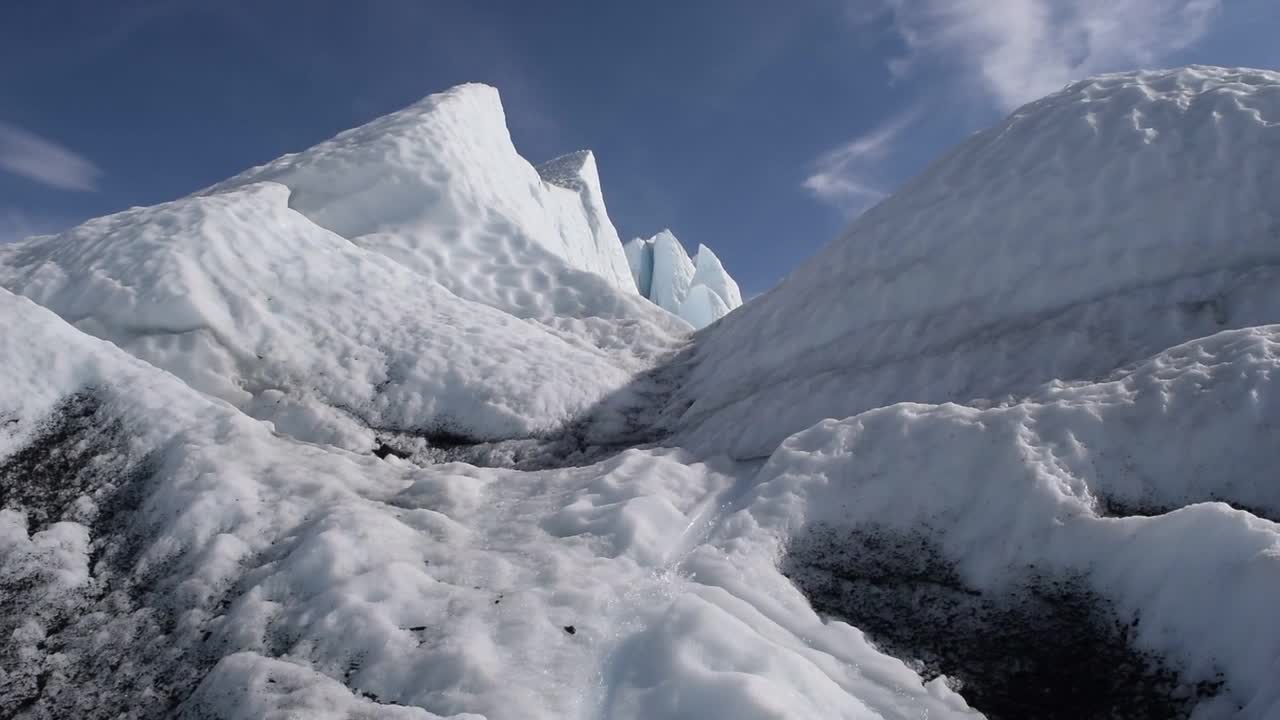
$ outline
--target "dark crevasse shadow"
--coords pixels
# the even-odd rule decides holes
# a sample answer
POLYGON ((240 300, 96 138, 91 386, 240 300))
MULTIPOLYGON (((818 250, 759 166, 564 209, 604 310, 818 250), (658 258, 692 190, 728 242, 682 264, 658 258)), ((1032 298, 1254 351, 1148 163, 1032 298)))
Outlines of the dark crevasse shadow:
POLYGON ((1085 577, 1043 574, 1027 567, 1000 593, 969 587, 928 536, 876 527, 843 529, 822 525, 806 528, 791 540, 781 568, 821 615, 845 621, 863 631, 882 651, 904 660, 928 680, 944 674, 972 706, 994 720, 1089 720, 1095 718, 1189 718, 1200 703, 1222 692, 1224 681, 1189 682, 1172 662, 1136 647, 1132 636, 1140 620, 1122 622, 1106 601, 1091 590, 1085 577))

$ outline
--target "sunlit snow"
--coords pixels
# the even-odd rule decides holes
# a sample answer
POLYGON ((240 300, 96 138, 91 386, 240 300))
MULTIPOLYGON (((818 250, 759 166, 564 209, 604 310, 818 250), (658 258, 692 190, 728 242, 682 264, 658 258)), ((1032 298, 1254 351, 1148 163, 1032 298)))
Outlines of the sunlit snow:
POLYGON ((765 295, 747 304, 717 257, 702 246, 692 260, 670 232, 623 245, 608 217, 593 154, 579 151, 534 168, 515 152, 495 90, 465 85, 184 198, 95 219, 67 232, 0 246, 0 716, 31 718, 1069 718, 1100 717, 1277 718, 1280 710, 1280 485, 1271 474, 1280 459, 1280 298, 1275 291, 1280 232, 1280 73, 1199 67, 1096 77, 1026 106, 942 158, 765 295))

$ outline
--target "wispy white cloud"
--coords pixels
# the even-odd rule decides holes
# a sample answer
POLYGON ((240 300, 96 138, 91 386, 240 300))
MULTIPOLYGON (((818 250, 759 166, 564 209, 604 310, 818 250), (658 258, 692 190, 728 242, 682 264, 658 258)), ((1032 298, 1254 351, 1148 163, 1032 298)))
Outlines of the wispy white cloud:
MULTIPOLYGON (((903 41, 908 52, 888 60, 887 69, 895 81, 928 71, 947 79, 975 100, 976 108, 995 106, 1003 112, 1059 89, 1071 82, 1098 73, 1154 65, 1204 39, 1221 10, 1222 0, 847 0, 846 17, 855 26, 882 22, 887 12, 890 24, 903 41)), ((821 155, 803 186, 816 196, 854 215, 879 201, 885 193, 883 178, 895 154, 895 143, 920 115, 915 110, 898 116, 878 128, 821 155)))
POLYGON ((848 214, 855 215, 875 204, 886 195, 882 178, 882 165, 891 153, 896 140, 916 119, 919 113, 916 107, 897 116, 880 126, 825 153, 815 161, 813 172, 802 185, 819 199, 836 206, 848 214))
POLYGON ((1152 65, 1204 38, 1220 8, 1222 0, 886 0, 894 15, 894 24, 910 51, 907 56, 892 60, 890 70, 897 76, 904 75, 923 65, 958 67, 1006 110, 1056 90, 1070 82, 1097 73, 1152 65))
POLYGON ((16 126, 0 122, 0 169, 57 188, 66 190, 89 191, 96 190, 96 184, 101 172, 91 161, 64 147, 16 126))

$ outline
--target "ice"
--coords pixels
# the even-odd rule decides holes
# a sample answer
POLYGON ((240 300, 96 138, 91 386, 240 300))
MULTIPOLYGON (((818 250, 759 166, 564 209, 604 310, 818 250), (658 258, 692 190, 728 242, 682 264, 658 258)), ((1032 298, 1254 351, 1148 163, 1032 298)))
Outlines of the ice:
MULTIPOLYGON (((440 716, 415 707, 380 704, 367 698, 357 696, 340 682, 306 667, 248 652, 230 655, 219 661, 190 700, 184 703, 183 718, 215 717, 224 720, 289 720, 293 718, 305 718, 317 720, 336 720, 386 718, 390 720, 437 720, 440 716)), ((479 720, 481 716, 454 715, 455 720, 479 720)))
POLYGON ((688 292, 695 271, 695 267, 679 240, 668 230, 664 230, 648 240, 653 246, 653 267, 649 298, 661 308, 675 314, 679 314, 680 306, 688 292))
MULTIPOLYGON (((503 273, 552 271, 555 259, 572 270, 590 271, 620 290, 630 291, 624 253, 605 211, 593 155, 585 151, 554 161, 548 171, 559 180, 545 183, 535 168, 520 157, 511 141, 496 89, 473 83, 451 89, 296 154, 288 155, 214 186, 213 191, 268 180, 282 184, 294 191, 289 205, 322 226, 357 243, 388 249, 448 286, 460 294, 472 279, 490 286, 503 273)), ((476 290, 477 297, 509 310, 501 299, 476 290)), ((564 281, 578 277, 555 267, 564 281)))
MULTIPOLYGON (((578 195, 588 223, 593 246, 589 248, 570 248, 573 257, 600 258, 594 262, 597 272, 605 276, 616 286, 625 290, 632 289, 625 279, 630 271, 624 253, 620 253, 621 241, 607 213, 594 153, 589 150, 582 150, 559 157, 537 167, 537 171, 547 184, 575 191, 578 195)), ((562 217, 576 219, 577 213, 575 209, 561 213, 562 217)), ((561 231, 571 237, 575 230, 570 224, 561 231)))
POLYGON ((1184 341, 1224 329, 1266 324, 1280 318, 1275 287, 1280 209, 1271 199, 1280 191, 1280 166, 1269 160, 1280 141, 1280 75, 1266 71, 1193 67, 1179 70, 1111 75, 1085 81, 1015 111, 1006 121, 971 138, 850 226, 846 232, 764 296, 724 318, 699 344, 697 368, 677 403, 691 444, 744 457, 767 455, 783 437, 819 421, 901 401, 939 402, 1024 393, 1049 379, 1091 379, 1184 341))
POLYGON ((697 329, 707 326, 742 304, 741 293, 736 283, 709 248, 701 244, 695 259, 690 259, 683 246, 670 230, 665 230, 648 239, 634 239, 626 245, 625 252, 634 281, 641 294, 663 309, 678 316, 697 329))
POLYGON ((678 315, 697 328, 706 327, 728 313, 730 308, 721 297, 707 285, 695 284, 689 290, 680 305, 678 315))
MULTIPOLYGON (((373 446, 377 429, 411 432, 449 432, 481 439, 522 436, 555 428, 627 382, 640 361, 626 353, 610 353, 463 298, 381 254, 366 250, 316 225, 289 207, 290 191, 282 185, 266 182, 104 217, 59 235, 0 248, 0 284, 58 312, 84 331, 113 342, 137 356, 175 374, 195 388, 226 401, 300 439, 364 451, 373 446)), ((639 340, 657 343, 664 337, 655 332, 639 340)))
POLYGON ((549 328, 573 342, 613 348, 626 340, 627 352, 648 355, 652 337, 684 332, 684 327, 652 309, 635 293, 623 249, 605 208, 593 154, 580 152, 552 162, 547 171, 556 182, 548 182, 514 149, 496 89, 471 83, 433 95, 408 108, 343 133, 316 146, 250 170, 209 189, 210 194, 270 180, 290 188, 289 207, 315 223, 361 247, 382 254, 461 296, 549 328), (618 333, 617 325, 638 326, 635 333, 618 333))
POLYGON ((740 290, 736 282, 728 273, 717 256, 707 246, 700 244, 694 258, 695 268, 694 276, 691 282, 691 287, 703 286, 720 298, 726 308, 733 309, 742 305, 742 298, 740 290))
POLYGON ((788 706, 832 717, 943 717, 964 707, 955 694, 940 696, 900 662, 878 653, 847 628, 821 624, 767 556, 729 559, 721 549, 702 547, 739 489, 733 464, 705 464, 677 449, 629 450, 595 466, 528 473, 455 464, 421 467, 285 438, 226 404, 196 392, 176 378, 76 329, 26 300, 0 290, 0 307, 11 331, 0 340, 0 361, 11 382, 0 388, 0 411, 21 449, 0 456, 0 489, 8 494, 0 518, 0 601, 16 611, 0 617, 0 702, 42 716, 291 717, 295 715, 430 718, 686 717, 732 707, 741 717, 772 718, 788 706), (56 491, 71 484, 84 495, 56 491), (45 517, 38 528, 22 518, 45 517))
POLYGON ((462 86, 186 198, 93 220, 62 235, 40 237, 0 248, 0 285, 37 300, 89 333, 105 339, 295 437, 356 450, 373 448, 379 431, 492 440, 545 433, 567 424, 682 342, 687 326, 650 305, 635 293, 621 244, 606 214, 592 154, 580 152, 556 162, 556 185, 545 183, 512 147, 496 92, 484 86, 462 86))
POLYGON ((641 238, 636 238, 625 244, 626 257, 637 288, 640 294, 648 298, 650 294, 652 285, 654 260, 653 243, 641 238))
POLYGON ((187 198, 90 221, 70 231, 0 248, 0 707, 30 718, 674 718, 1275 717, 1280 715, 1280 486, 1273 479, 1280 412, 1280 305, 1275 295, 1280 75, 1198 67, 1099 77, 1032 104, 945 157, 764 297, 748 303, 709 249, 691 259, 670 232, 622 246, 608 224, 592 154, 576 152, 535 169, 515 155, 492 89, 468 85, 187 198))
MULTIPOLYGON (((1269 717, 1280 710, 1280 690, 1273 681, 1280 664, 1280 623, 1264 599, 1280 590, 1280 490, 1267 470, 1275 461, 1275 448, 1267 440, 1280 414, 1280 393, 1272 380, 1280 363, 1280 325, 1225 332, 1166 351, 1107 383, 1049 384, 1019 403, 985 410, 958 405, 898 404, 842 420, 827 420, 787 440, 760 473, 761 481, 736 525, 747 538, 764 528, 775 536, 773 553, 809 533, 876 533, 876 563, 918 562, 918 558, 893 558, 891 537, 924 537, 973 593, 1005 594, 1029 578, 1077 581, 1112 604, 1121 622, 1134 628, 1136 646, 1179 660, 1192 681, 1213 681, 1221 672, 1240 717, 1269 717), (1228 503, 1268 518, 1232 509, 1228 503)), ((854 542, 809 552, 805 564, 829 569, 861 561, 854 542)), ((918 568, 902 567, 903 590, 918 568)), ((916 622, 945 621, 918 613, 916 622)))

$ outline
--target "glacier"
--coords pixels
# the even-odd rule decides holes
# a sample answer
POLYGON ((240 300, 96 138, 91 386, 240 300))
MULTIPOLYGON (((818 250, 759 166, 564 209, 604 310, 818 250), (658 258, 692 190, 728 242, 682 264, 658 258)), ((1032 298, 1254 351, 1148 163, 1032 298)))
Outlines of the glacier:
POLYGON ((1266 197, 1280 182, 1280 167, 1263 159, 1280 139, 1274 72, 1192 68, 1183 71, 1106 76, 1084 81, 1015 111, 1002 123, 973 137, 851 224, 844 234, 748 306, 724 319, 699 344, 696 370, 681 392, 687 405, 678 422, 700 444, 741 457, 764 457, 785 437, 822 420, 899 402, 995 401, 1022 394, 1051 379, 1090 380, 1190 339, 1227 329, 1264 325, 1279 318, 1274 285, 1280 253, 1280 209, 1266 197))
POLYGON ((580 195, 546 183, 515 153, 493 88, 464 86, 183 199, 90 221, 64 234, 0 247, 0 284, 53 310, 84 331, 118 345, 296 438, 359 451, 376 446, 378 431, 494 440, 548 432, 583 412, 681 342, 683 325, 636 295, 620 242, 606 215, 591 215, 593 165, 585 162, 576 171, 584 180, 580 195))
POLYGON ((594 154, 580 150, 534 167, 515 151, 495 89, 466 84, 188 196, 0 248, 0 715, 24 718, 1080 718, 1099 717, 1272 718, 1280 715, 1280 486, 1272 475, 1280 413, 1280 306, 1275 299, 1280 73, 1199 66, 1093 77, 1019 109, 997 126, 972 137, 869 212, 772 290, 748 303, 710 249, 689 256, 670 231, 623 245, 608 215, 594 154))
POLYGON ((691 259, 681 243, 670 230, 664 230, 649 238, 636 238, 626 244, 625 255, 635 284, 641 294, 663 309, 681 318, 697 329, 706 327, 742 304, 741 292, 736 282, 724 268, 718 257, 705 245, 699 245, 695 258, 691 259))

